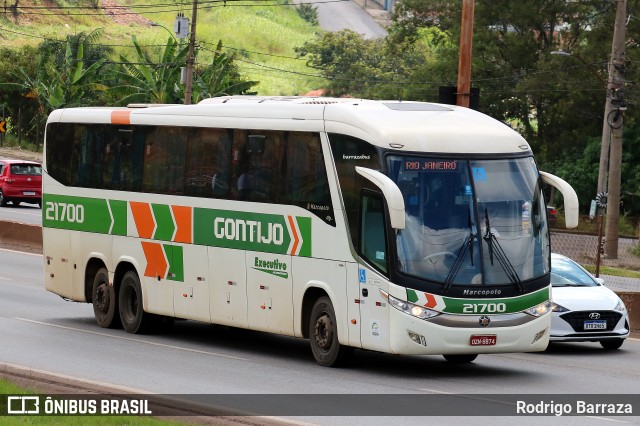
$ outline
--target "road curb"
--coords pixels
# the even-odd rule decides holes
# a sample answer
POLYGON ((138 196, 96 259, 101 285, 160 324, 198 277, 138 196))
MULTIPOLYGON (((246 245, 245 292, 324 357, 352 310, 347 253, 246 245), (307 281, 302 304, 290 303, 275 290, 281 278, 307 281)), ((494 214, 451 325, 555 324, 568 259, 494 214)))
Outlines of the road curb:
POLYGON ((12 221, 0 221, 0 245, 31 252, 37 251, 42 252, 42 227, 39 225, 26 224, 12 221))

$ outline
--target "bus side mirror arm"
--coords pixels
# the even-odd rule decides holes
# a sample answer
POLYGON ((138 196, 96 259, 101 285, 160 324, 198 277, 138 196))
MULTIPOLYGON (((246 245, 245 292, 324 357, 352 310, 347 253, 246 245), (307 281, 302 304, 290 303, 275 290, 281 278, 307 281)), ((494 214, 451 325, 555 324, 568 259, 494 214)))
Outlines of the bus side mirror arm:
POLYGON ((540 171, 540 175, 543 182, 551 185, 557 189, 562 193, 564 200, 565 220, 566 228, 574 228, 578 226, 579 208, 579 204, 577 195, 574 189, 564 180, 552 174, 540 171))
POLYGON ((398 186, 387 176, 377 171, 364 167, 356 166, 356 172, 377 186, 382 192, 388 206, 390 217, 391 227, 397 230, 405 229, 405 206, 403 196, 398 186))

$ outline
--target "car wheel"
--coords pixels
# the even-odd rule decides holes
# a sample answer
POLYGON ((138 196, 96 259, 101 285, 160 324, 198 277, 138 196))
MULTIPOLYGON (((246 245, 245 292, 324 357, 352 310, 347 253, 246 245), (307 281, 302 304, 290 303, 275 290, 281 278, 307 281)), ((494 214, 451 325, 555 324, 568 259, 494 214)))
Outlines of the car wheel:
POLYGON ((6 198, 5 198, 3 193, 0 189, 0 207, 2 207, 6 206, 7 202, 6 198))
POLYGON ((606 350, 615 350, 620 348, 624 342, 624 339, 608 339, 606 340, 601 340, 600 343, 602 347, 606 350))

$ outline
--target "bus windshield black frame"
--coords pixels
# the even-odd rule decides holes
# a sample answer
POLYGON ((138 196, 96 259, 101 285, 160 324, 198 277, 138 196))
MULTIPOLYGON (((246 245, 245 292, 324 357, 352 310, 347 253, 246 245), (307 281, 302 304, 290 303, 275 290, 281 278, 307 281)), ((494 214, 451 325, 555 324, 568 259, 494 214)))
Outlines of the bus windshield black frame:
POLYGON ((404 197, 406 216, 406 228, 397 232, 394 240, 396 273, 404 281, 414 281, 409 286, 416 288, 415 281, 429 283, 429 290, 439 289, 439 293, 467 289, 485 289, 489 287, 503 287, 506 293, 522 294, 547 285, 550 268, 550 253, 549 234, 544 200, 539 183, 539 176, 533 157, 489 159, 485 158, 469 159, 413 155, 389 154, 384 157, 387 175, 398 185, 404 197))

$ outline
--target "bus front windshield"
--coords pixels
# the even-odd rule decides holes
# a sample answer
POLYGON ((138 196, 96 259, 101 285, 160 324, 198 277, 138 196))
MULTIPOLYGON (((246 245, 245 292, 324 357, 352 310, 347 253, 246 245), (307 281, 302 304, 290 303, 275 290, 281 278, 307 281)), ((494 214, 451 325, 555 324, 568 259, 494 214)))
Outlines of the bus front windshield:
POLYGON ((533 158, 486 160, 464 160, 391 155, 387 157, 387 172, 403 193, 406 212, 406 228, 397 233, 397 263, 400 273, 449 286, 515 285, 522 287, 522 283, 549 273, 549 240, 545 207, 538 181, 538 174, 533 158))

